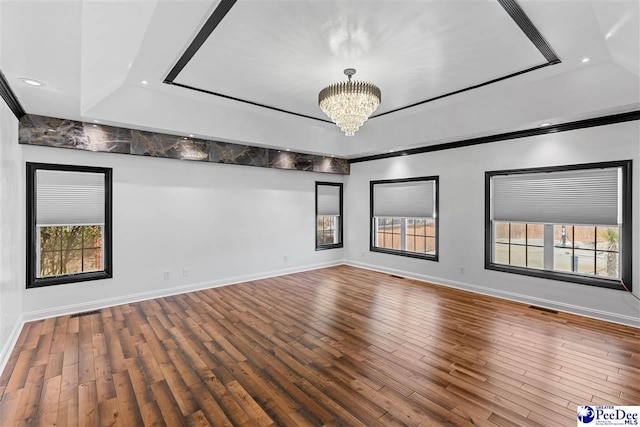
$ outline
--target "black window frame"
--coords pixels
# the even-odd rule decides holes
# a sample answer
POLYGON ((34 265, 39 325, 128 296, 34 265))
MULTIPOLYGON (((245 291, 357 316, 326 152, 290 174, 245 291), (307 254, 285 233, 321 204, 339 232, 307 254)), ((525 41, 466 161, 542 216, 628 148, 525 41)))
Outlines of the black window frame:
POLYGON ((632 160, 602 162, 556 166, 492 171, 485 171, 485 269, 534 277, 580 284, 618 290, 626 290, 620 281, 623 281, 627 289, 632 290, 632 235, 632 160), (621 269, 620 274, 620 279, 613 279, 594 276, 579 275, 574 273, 535 269, 493 263, 491 259, 493 243, 492 239, 491 202, 491 181, 494 176, 533 173, 540 173, 596 169, 621 168, 622 172, 622 223, 620 233, 620 244, 619 253, 621 269))
POLYGON ((34 288, 112 278, 113 277, 112 252, 112 168, 59 164, 26 162, 26 268, 27 288, 34 288), (102 252, 104 259, 104 270, 69 274, 54 277, 38 278, 35 270, 40 267, 36 264, 37 239, 36 221, 37 217, 36 206, 36 174, 37 170, 47 170, 73 172, 87 172, 105 174, 105 222, 103 230, 102 252))
POLYGON ((344 223, 343 216, 343 183, 333 182, 327 182, 315 181, 315 228, 314 232, 315 240, 315 250, 317 251, 340 248, 343 248, 344 223), (339 188, 339 214, 337 226, 339 230, 338 236, 339 240, 338 243, 330 244, 319 244, 318 239, 318 186, 334 186, 339 188))
POLYGON ((375 252, 420 259, 438 262, 439 260, 439 195, 439 176, 425 176, 417 177, 396 179, 378 180, 370 181, 370 223, 369 225, 370 251, 375 252), (435 210, 434 214, 435 244, 435 254, 430 254, 391 249, 374 246, 374 220, 374 187, 378 184, 385 184, 411 182, 416 182, 419 181, 435 181, 435 210))

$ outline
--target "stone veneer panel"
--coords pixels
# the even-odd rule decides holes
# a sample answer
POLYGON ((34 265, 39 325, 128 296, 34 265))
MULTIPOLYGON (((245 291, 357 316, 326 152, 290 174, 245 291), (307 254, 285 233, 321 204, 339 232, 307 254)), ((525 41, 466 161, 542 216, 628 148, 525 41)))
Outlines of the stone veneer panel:
POLYGON ((349 160, 343 159, 291 152, 224 142, 182 137, 173 135, 61 119, 28 114, 19 121, 19 143, 82 150, 178 159, 184 160, 241 165, 270 168, 296 170, 348 175, 350 171, 349 160))
POLYGON ((218 142, 209 146, 209 156, 211 162, 230 164, 235 164, 262 167, 269 167, 268 159, 270 150, 266 148, 248 146, 230 143, 218 142))

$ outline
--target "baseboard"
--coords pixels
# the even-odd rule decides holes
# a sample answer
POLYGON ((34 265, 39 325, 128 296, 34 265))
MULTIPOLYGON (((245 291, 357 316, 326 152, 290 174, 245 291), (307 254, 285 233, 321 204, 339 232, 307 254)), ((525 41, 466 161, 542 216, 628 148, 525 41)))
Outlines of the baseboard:
POLYGON ((227 278, 212 281, 167 288, 159 290, 133 294, 112 298, 107 298, 89 302, 23 313, 19 328, 12 332, 12 340, 3 350, 1 362, 9 356, 4 352, 10 352, 24 323, 36 320, 98 309, 123 304, 141 301, 205 289, 231 285, 245 282, 324 268, 343 264, 375 271, 393 274, 435 284, 473 292, 481 294, 556 310, 633 327, 640 328, 640 319, 633 317, 554 301, 511 292, 498 290, 468 283, 449 280, 360 262, 349 260, 338 260, 328 262, 227 278))
POLYGON ((26 322, 76 313, 100 309, 113 306, 158 298, 195 291, 231 285, 251 281, 324 268, 343 264, 342 260, 333 261, 265 272, 227 278, 211 281, 179 286, 152 291, 96 300, 90 302, 57 307, 49 309, 27 312, 23 313, 23 321, 26 322))
POLYGON ((613 313, 586 307, 578 306, 545 299, 517 293, 493 289, 482 286, 419 274, 396 269, 383 267, 350 260, 346 260, 343 264, 374 271, 388 273, 434 284, 459 289, 476 293, 508 300, 542 307, 595 319, 637 328, 640 328, 640 318, 613 313))
POLYGON ((16 344, 25 323, 23 316, 20 316, 13 329, 8 339, 0 352, 0 375, 4 370, 11 354, 16 344))

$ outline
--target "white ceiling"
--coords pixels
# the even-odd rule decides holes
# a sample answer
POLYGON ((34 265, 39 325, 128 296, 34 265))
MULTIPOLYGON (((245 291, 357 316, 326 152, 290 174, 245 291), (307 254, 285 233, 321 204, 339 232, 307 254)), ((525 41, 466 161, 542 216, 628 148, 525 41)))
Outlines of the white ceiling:
POLYGON ((342 69, 351 67, 358 71, 355 78, 373 82, 381 88, 385 97, 377 113, 383 113, 546 63, 545 59, 497 1, 445 2, 403 1, 403 8, 399 9, 397 0, 388 1, 346 2, 239 1, 175 80, 179 83, 326 120, 327 116, 317 106, 318 91, 334 81, 346 80, 342 69), (366 13, 359 12, 365 6, 366 13))
POLYGON ((0 67, 27 113, 119 125, 135 128, 321 154, 353 157, 453 141, 533 127, 545 122, 557 123, 640 109, 640 2, 636 0, 518 0, 521 7, 560 59, 560 64, 547 66, 520 75, 409 108, 404 107, 547 63, 544 57, 496 0, 282 0, 239 0, 173 81, 223 96, 162 83, 217 6, 219 1, 191 0, 103 0, 0 0, 0 67), (383 102, 376 113, 354 137, 345 137, 334 124, 328 123, 317 105, 317 94, 322 87, 345 78, 341 71, 349 66, 357 69, 356 79, 371 81, 381 87, 383 102), (20 78, 34 78, 46 84, 38 89, 23 84, 20 78))

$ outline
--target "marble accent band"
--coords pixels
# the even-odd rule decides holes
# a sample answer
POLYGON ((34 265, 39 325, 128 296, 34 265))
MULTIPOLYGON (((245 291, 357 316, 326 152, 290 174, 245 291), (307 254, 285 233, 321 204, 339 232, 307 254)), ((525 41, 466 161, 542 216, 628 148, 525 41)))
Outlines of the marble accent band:
POLYGON ((345 159, 284 151, 259 147, 158 133, 84 122, 28 114, 21 118, 19 125, 19 143, 24 144, 93 151, 178 159, 183 160, 296 170, 348 175, 350 171, 349 161, 345 159))

